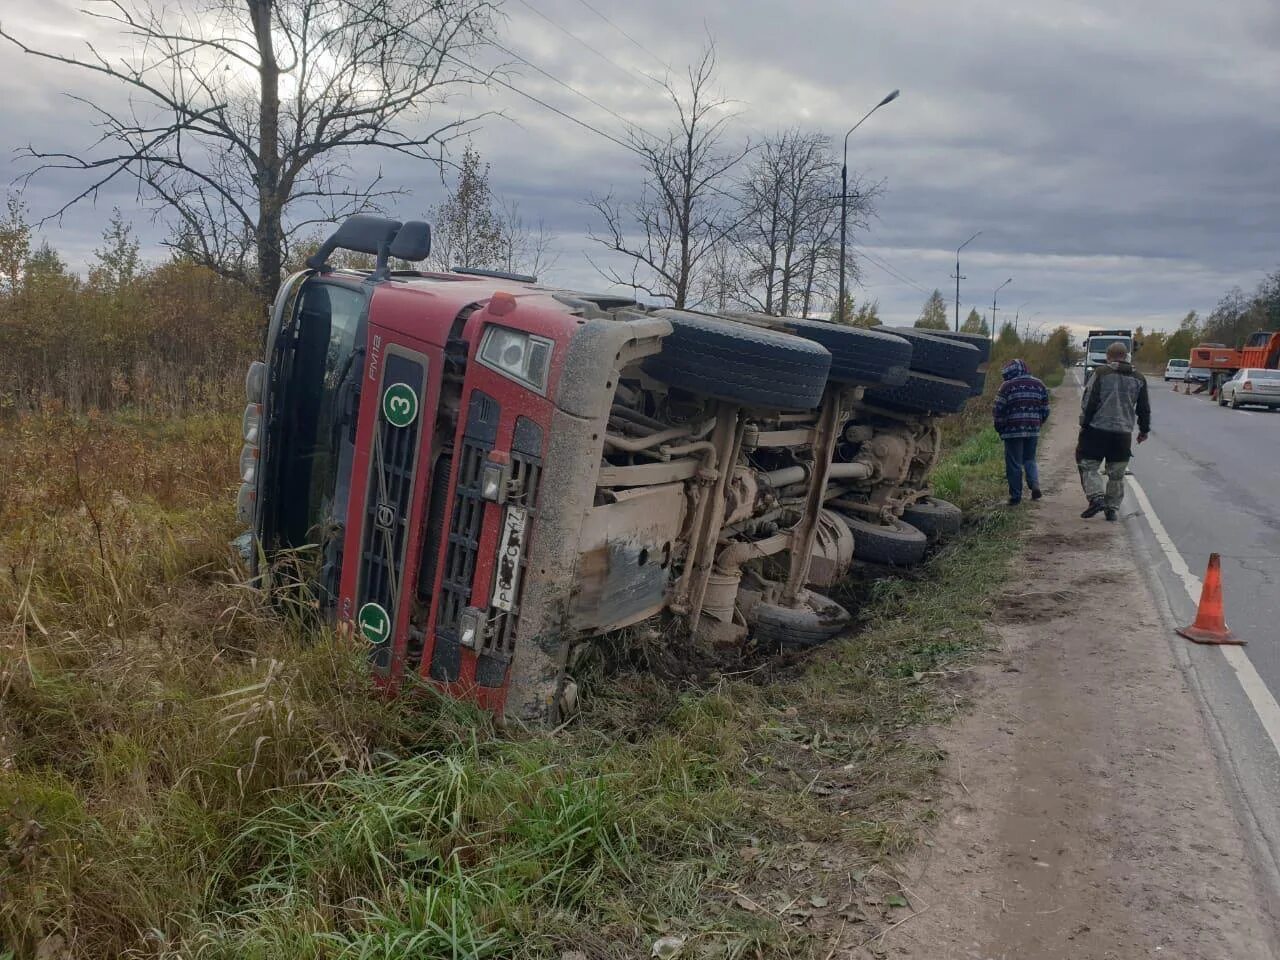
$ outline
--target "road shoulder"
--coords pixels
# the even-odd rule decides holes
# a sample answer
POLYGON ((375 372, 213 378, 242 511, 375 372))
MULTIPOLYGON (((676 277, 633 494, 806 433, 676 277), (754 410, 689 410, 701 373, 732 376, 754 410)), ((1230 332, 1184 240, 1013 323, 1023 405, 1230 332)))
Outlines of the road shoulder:
MULTIPOLYGON (((980 685, 971 714, 938 736, 949 758, 950 787, 941 819, 925 851, 904 873, 917 915, 884 939, 891 953, 937 959, 974 957, 1100 958, 1160 955, 1183 958, 1277 957, 1267 899, 1259 894, 1245 843, 1193 692, 1179 667, 1160 612, 1122 525, 1079 520, 1080 496, 1071 455, 1072 430, 1066 423, 1050 434, 1045 447, 1046 498, 1038 507, 1014 576, 996 606, 997 655, 978 670, 980 685)), ((1075 393, 1063 390, 1056 405, 1067 410, 1075 393)))

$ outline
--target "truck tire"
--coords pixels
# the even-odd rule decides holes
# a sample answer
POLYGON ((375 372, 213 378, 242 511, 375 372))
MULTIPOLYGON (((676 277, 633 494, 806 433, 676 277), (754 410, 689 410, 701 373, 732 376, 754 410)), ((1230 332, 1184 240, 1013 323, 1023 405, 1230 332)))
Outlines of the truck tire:
POLYGON ((877 330, 856 328, 828 322, 780 317, 777 327, 824 346, 833 355, 829 377, 834 382, 868 385, 899 385, 904 382, 910 369, 913 347, 905 338, 877 330))
POLYGON ((963 380, 967 383, 971 381, 977 368, 982 361, 980 351, 970 344, 932 335, 913 328, 893 328, 890 332, 910 341, 912 347, 911 370, 946 378, 963 380))
POLYGON ((864 562, 906 567, 916 565, 924 558, 929 540, 923 532, 911 525, 897 519, 889 526, 848 513, 841 513, 842 518, 849 527, 854 537, 854 558, 864 562))
POLYGON ((945 331, 921 330, 920 332, 936 337, 970 345, 979 351, 980 359, 980 364, 986 364, 991 360, 992 342, 990 338, 981 334, 945 331))
POLYGON ((851 616, 841 605, 823 595, 806 591, 802 603, 793 608, 767 603, 758 603, 751 609, 754 620, 753 635, 759 647, 772 650, 804 649, 820 645, 843 631, 851 621, 851 616))
POLYGON ((957 534, 961 529, 963 517, 961 509, 950 502, 937 498, 923 498, 904 508, 902 519, 925 534, 930 541, 937 541, 957 534))
POLYGON ((664 310, 655 314, 671 322, 673 332, 663 340, 661 353, 646 359, 642 367, 649 374, 671 386, 745 406, 803 411, 817 407, 823 397, 832 355, 819 344, 780 332, 676 310, 664 310))
POLYGON ((985 391, 987 379, 988 365, 984 362, 975 373, 971 382, 971 397, 980 397, 985 391))
POLYGON ((974 389, 969 379, 963 380, 949 379, 913 371, 902 386, 885 386, 868 389, 865 394, 866 403, 909 412, 940 413, 956 413, 963 409, 974 389))

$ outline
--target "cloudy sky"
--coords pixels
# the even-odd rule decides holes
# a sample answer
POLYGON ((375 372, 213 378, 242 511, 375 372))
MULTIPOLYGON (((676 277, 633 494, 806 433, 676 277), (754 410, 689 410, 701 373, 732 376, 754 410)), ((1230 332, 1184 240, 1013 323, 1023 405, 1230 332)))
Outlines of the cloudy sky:
MULTIPOLYGON (((999 304, 1040 323, 1174 325, 1189 308, 1205 312, 1234 283, 1249 288, 1280 263, 1280 9, 1275 0, 1032 0, 793 0, 789 4, 749 0, 507 0, 500 41, 520 56, 626 118, 652 130, 668 123, 660 89, 647 75, 685 66, 711 35, 719 52, 719 87, 736 102, 735 136, 746 139, 794 125, 839 136, 889 90, 900 87, 902 97, 873 116, 850 140, 850 167, 887 187, 872 229, 857 237, 865 282, 858 299, 878 298, 885 322, 911 322, 935 286, 951 303, 955 247, 974 231, 983 233, 963 254, 962 310, 989 308, 994 287, 1012 276, 999 304)), ((558 235, 557 283, 599 289, 601 282, 586 260, 591 213, 581 201, 589 192, 631 194, 639 181, 635 157, 606 140, 502 89, 454 109, 500 109, 509 117, 485 122, 473 139, 492 169, 492 186, 558 235)), ((87 112, 61 93, 95 93, 82 77, 50 67, 0 47, 0 111, 7 144, 78 148, 93 140, 87 112)), ((0 0, 0 21, 35 42, 68 50, 85 37, 105 39, 67 0, 0 0)), ((164 232, 124 186, 45 231, 73 265, 84 264, 113 205, 120 205, 150 244, 164 232)), ((621 120, 518 63, 515 84, 605 132, 620 134, 621 120)), ((411 189, 400 215, 418 216, 441 196, 438 175, 393 158, 369 156, 356 161, 411 189)), ((36 215, 54 210, 74 181, 54 177, 28 187, 26 200, 36 215)), ((22 173, 21 161, 7 161, 10 179, 22 173)))

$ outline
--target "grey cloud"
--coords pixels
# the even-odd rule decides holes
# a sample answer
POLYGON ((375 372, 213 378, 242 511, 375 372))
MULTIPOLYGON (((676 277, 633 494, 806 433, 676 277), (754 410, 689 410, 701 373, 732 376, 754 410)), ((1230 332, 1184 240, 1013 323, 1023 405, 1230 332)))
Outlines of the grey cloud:
MULTIPOLYGON (((1007 3, 994 0, 811 0, 784 5, 764 0, 653 0, 643 5, 597 0, 591 2, 657 56, 643 52, 579 0, 528 0, 529 4, 586 41, 598 54, 575 42, 519 2, 510 3, 502 43, 624 116, 651 128, 667 122, 660 90, 641 74, 690 61, 709 32, 718 42, 724 92, 737 101, 737 129, 744 138, 794 124, 839 135, 888 89, 901 86, 904 96, 868 122, 850 141, 851 165, 888 186, 878 219, 858 243, 914 282, 905 284, 868 261, 861 296, 879 298, 885 318, 909 323, 934 286, 950 299, 955 245, 980 228, 985 233, 964 255, 964 305, 990 306, 991 289, 1013 274, 1001 306, 1033 300, 1027 309, 1050 321, 1174 323, 1188 309, 1207 310, 1231 283, 1251 284, 1280 260, 1280 199, 1273 160, 1280 146, 1280 8, 1268 0, 1007 3)), ((511 119, 487 122, 474 136, 499 190, 559 234, 558 281, 599 287, 586 258, 589 213, 581 201, 589 192, 633 192, 639 175, 634 158, 612 143, 499 88, 477 106, 504 110, 511 119)), ((0 49, 0 90, 8 142, 90 139, 86 118, 50 92, 79 79, 42 68, 0 49)), ((524 66, 513 64, 516 85, 612 134, 620 134, 622 122, 524 66)), ((91 249, 109 206, 137 207, 123 184, 91 210, 74 211, 54 240, 73 262, 91 249)), ((406 212, 422 212, 442 194, 438 174, 392 157, 366 156, 358 164, 412 190, 406 212)), ((28 0, 0 0, 0 16, 60 27, 80 19, 57 0, 34 11, 28 0)), ((28 196, 33 208, 50 209, 72 181, 40 181, 28 196)), ((145 211, 135 212, 146 237, 158 239, 145 211)))

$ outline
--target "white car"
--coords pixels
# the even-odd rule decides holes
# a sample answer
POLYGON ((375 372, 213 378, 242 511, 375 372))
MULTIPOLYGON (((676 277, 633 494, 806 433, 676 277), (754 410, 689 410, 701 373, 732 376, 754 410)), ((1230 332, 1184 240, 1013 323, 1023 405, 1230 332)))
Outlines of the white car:
POLYGON ((1263 406, 1271 408, 1280 407, 1280 370, 1251 368, 1245 368, 1240 370, 1223 384, 1218 395, 1218 404, 1236 409, 1249 405, 1263 406))
POLYGON ((1170 359, 1167 364, 1164 374, 1164 381, 1169 382, 1174 380, 1185 381, 1188 379, 1189 366, 1189 359, 1170 359))

